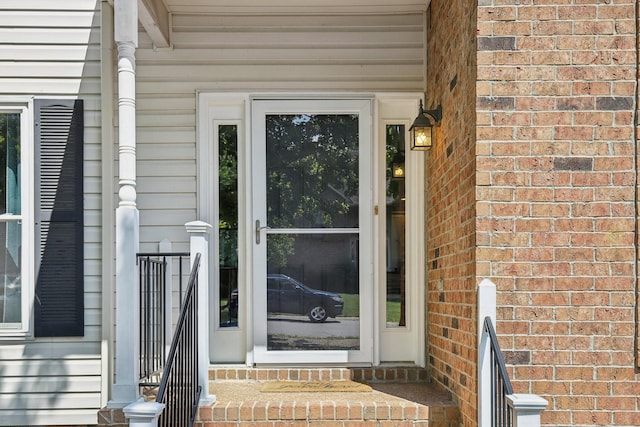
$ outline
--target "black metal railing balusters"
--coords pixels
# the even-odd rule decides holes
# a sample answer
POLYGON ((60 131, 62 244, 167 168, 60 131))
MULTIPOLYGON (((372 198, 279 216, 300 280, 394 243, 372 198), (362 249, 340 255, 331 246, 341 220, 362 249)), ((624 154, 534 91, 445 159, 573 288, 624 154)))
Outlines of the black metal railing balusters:
POLYGON ((200 261, 200 254, 197 254, 193 264, 182 306, 163 376, 160 384, 156 401, 165 404, 165 408, 158 421, 158 426, 185 427, 192 426, 197 410, 201 389, 198 383, 198 357, 197 346, 198 326, 197 317, 198 297, 197 286, 200 261))
POLYGON ((139 362, 140 376, 139 385, 144 386, 155 387, 159 386, 158 379, 164 368, 168 350, 168 342, 167 329, 172 315, 171 304, 172 294, 167 290, 168 281, 174 278, 168 277, 169 263, 177 263, 179 273, 177 277, 178 287, 181 292, 183 285, 183 263, 189 260, 190 253, 182 252, 178 253, 137 253, 137 260, 139 276, 140 308, 139 318, 140 328, 139 334, 140 358, 139 362))
POLYGON ((498 343, 497 336, 490 317, 486 317, 484 321, 484 330, 489 336, 491 352, 491 411, 492 427, 509 427, 513 426, 513 412, 507 401, 507 395, 513 394, 513 390, 508 375, 502 354, 498 343))

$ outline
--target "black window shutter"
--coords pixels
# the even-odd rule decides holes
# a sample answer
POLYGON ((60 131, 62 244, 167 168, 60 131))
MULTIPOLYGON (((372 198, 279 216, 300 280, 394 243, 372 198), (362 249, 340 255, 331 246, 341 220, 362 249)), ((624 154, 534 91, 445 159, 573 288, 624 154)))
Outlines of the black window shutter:
POLYGON ((82 100, 56 100, 36 99, 34 103, 35 131, 35 240, 36 280, 34 309, 35 313, 35 337, 76 336, 84 335, 83 200, 83 145, 84 125, 82 100))

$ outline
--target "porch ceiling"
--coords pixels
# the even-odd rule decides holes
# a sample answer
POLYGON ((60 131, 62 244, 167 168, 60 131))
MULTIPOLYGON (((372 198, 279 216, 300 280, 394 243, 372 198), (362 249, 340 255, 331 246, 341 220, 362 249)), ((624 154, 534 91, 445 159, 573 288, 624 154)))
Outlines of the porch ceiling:
POLYGON ((413 12, 425 10, 430 0, 271 0, 267 1, 263 0, 164 0, 170 13, 185 13, 250 14, 289 13, 293 14, 302 13, 350 13, 367 11, 372 13, 413 12))
POLYGON ((335 14, 346 15, 358 13, 384 14, 393 13, 412 13, 425 11, 431 0, 268 0, 138 0, 140 22, 153 41, 155 46, 161 48, 170 46, 171 22, 171 16, 179 14, 253 15, 284 14, 335 14))

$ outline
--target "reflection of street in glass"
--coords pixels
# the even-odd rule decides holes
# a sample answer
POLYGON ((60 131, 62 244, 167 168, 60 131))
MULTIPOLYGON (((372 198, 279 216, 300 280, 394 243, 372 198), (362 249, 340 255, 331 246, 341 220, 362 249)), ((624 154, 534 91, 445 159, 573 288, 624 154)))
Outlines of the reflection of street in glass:
POLYGON ((303 350, 359 350, 359 337, 331 337, 325 338, 303 337, 280 335, 268 335, 268 350, 273 351, 278 350, 282 351, 303 350))
POLYGON ((359 337, 360 327, 359 318, 351 317, 340 317, 321 323, 313 323, 303 316, 271 314, 267 320, 268 350, 340 350, 359 349, 359 337))

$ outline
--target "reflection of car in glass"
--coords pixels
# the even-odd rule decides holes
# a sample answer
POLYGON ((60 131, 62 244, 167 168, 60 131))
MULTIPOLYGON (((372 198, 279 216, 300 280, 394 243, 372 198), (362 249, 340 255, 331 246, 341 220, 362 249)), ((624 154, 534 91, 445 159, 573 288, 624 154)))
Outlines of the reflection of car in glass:
POLYGON ((343 313, 344 300, 336 293, 313 289, 284 274, 269 274, 267 277, 267 312, 306 315, 307 315, 312 322, 323 322, 329 317, 333 318, 343 313))
POLYGON ((225 304, 220 306, 220 327, 231 327, 238 326, 238 289, 233 289, 230 294, 228 299, 225 304), (229 311, 226 315, 222 313, 225 309, 229 311))

